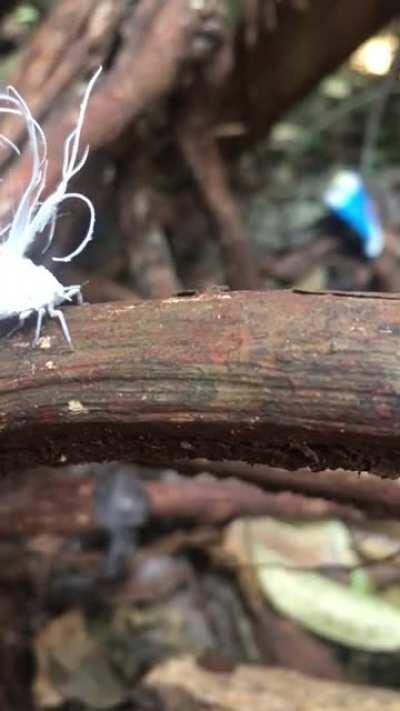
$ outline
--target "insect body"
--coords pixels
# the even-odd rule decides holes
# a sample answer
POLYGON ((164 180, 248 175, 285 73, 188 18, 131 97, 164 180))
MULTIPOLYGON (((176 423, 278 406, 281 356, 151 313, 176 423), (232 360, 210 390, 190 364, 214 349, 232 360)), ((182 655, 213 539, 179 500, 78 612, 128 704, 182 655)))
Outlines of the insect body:
MULTIPOLYGON (((47 164, 47 143, 44 133, 31 114, 29 108, 13 87, 9 87, 7 93, 0 93, 0 113, 8 113, 21 117, 25 120, 32 157, 32 173, 30 181, 21 198, 12 221, 1 233, 7 235, 0 247, 0 320, 18 317, 17 328, 23 325, 26 319, 36 313, 37 319, 33 346, 37 345, 40 335, 43 317, 47 315, 59 319, 66 341, 72 346, 70 335, 64 315, 58 306, 75 298, 82 304, 81 288, 77 285, 63 286, 46 267, 34 264, 25 254, 38 235, 44 235, 49 230, 42 254, 49 248, 54 235, 59 205, 67 199, 74 198, 83 201, 89 209, 90 220, 86 235, 76 250, 63 258, 52 258, 56 261, 69 261, 83 250, 92 238, 95 219, 94 207, 89 199, 80 193, 67 192, 68 182, 83 166, 88 156, 88 148, 78 157, 80 136, 90 93, 101 71, 100 67, 87 86, 81 105, 76 126, 65 141, 61 180, 54 191, 41 202, 40 197, 45 187, 47 164)), ((0 140, 6 141, 18 154, 18 148, 1 135, 0 140)))
POLYGON ((47 314, 51 317, 58 317, 65 337, 71 347, 72 343, 67 324, 62 311, 56 307, 76 296, 78 301, 82 302, 80 286, 76 285, 65 287, 60 283, 50 271, 43 266, 37 266, 30 259, 23 257, 16 257, 11 254, 2 253, 0 247, 0 293, 8 295, 0 309, 0 319, 18 317, 18 324, 16 328, 22 326, 27 318, 36 313, 37 317, 35 336, 33 342, 33 346, 37 345, 39 339, 43 317, 47 314), (15 278, 19 278, 16 284, 15 278))

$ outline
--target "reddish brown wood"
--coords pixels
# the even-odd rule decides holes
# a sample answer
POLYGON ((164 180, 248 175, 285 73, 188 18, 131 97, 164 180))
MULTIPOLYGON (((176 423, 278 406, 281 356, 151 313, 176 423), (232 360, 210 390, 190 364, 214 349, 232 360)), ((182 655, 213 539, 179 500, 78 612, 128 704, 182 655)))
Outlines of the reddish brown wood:
MULTIPOLYGON (((201 22, 197 14, 186 0, 170 0, 161 4, 156 0, 142 0, 125 15, 122 34, 124 41, 110 71, 105 71, 91 99, 82 133, 82 145, 89 144, 92 149, 111 144, 148 106, 166 94, 176 79, 183 58, 187 52, 195 29, 201 22)), ((52 150, 52 159, 48 167, 46 189, 50 193, 61 174, 63 142, 76 122, 78 99, 70 105, 62 108, 56 117, 50 120, 46 132, 48 143, 52 150)), ((29 152, 25 151, 8 175, 6 183, 1 186, 0 217, 4 217, 10 210, 21 191, 21 186, 29 180, 31 169, 29 152)), ((61 63, 61 79, 67 81, 76 75, 75 56, 81 48, 80 69, 84 69, 84 61, 94 38, 83 33, 82 42, 75 41, 65 61, 61 63)), ((70 12, 77 0, 68 0, 68 2, 59 2, 42 30, 44 35, 52 34, 52 20, 57 21, 59 13, 70 12)), ((57 71, 51 81, 55 92, 63 89, 63 82, 57 79, 57 71)), ((83 22, 87 12, 86 4, 81 3, 81 10, 77 17, 83 22)), ((30 93, 31 102, 43 110, 40 94, 36 101, 30 93)), ((114 21, 124 7, 120 0, 116 12, 111 13, 114 21)), ((46 68, 47 54, 42 52, 39 60, 46 68)), ((65 48, 65 34, 63 29, 61 40, 65 48)), ((100 51, 98 64, 104 56, 100 51)), ((46 46, 42 39, 42 47, 46 46)))
POLYGON ((189 113, 189 117, 182 117, 179 127, 179 138, 183 153, 195 176, 204 197, 205 202, 216 224, 218 239, 223 257, 227 282, 230 287, 237 289, 256 289, 259 285, 257 265, 252 249, 250 238, 242 226, 239 210, 229 190, 227 177, 224 171, 223 162, 220 156, 212 124, 205 126, 197 118, 202 115, 199 109, 189 113), (194 116, 197 125, 191 126, 190 116, 194 116))
POLYGON ((263 465, 251 465, 241 462, 215 462, 203 460, 185 461, 174 462, 174 468, 186 475, 193 475, 209 473, 219 479, 234 478, 244 482, 251 482, 263 489, 272 492, 279 492, 283 491, 302 494, 307 497, 320 497, 327 501, 333 501, 347 505, 353 505, 373 518, 400 518, 400 488, 399 481, 383 480, 365 472, 360 473, 341 470, 333 471, 327 470, 316 472, 305 469, 293 471, 287 471, 263 465))
POLYGON ((313 294, 279 291, 206 293, 189 297, 176 297, 160 301, 125 303, 65 308, 76 350, 69 351, 57 323, 46 321, 40 349, 31 350, 32 330, 28 328, 11 340, 0 341, 0 466, 2 472, 39 463, 127 458, 155 462, 181 458, 238 459, 295 469, 300 467, 361 469, 395 475, 399 468, 400 310, 397 296, 313 294))
MULTIPOLYGON (((143 484, 148 500, 151 519, 182 521, 203 525, 218 525, 238 517, 268 515, 285 519, 302 519, 315 520, 331 516, 353 522, 362 521, 362 514, 352 507, 289 493, 268 493, 249 483, 237 482, 179 481, 155 481, 143 484)), ((64 476, 51 471, 46 473, 35 472, 25 480, 4 482, 0 492, 0 536, 20 535, 27 536, 48 534, 53 535, 78 535, 101 527, 101 520, 96 516, 95 496, 96 476, 64 476)))

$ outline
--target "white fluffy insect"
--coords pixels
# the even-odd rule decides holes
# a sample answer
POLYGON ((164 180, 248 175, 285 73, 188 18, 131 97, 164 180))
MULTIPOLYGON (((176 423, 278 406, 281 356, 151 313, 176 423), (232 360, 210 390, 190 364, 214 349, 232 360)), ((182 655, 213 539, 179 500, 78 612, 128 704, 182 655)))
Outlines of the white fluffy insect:
MULTIPOLYGON (((63 312, 57 307, 75 297, 82 304, 81 289, 79 285, 63 286, 47 268, 35 264, 25 255, 38 235, 44 235, 48 229, 46 242, 41 253, 48 251, 54 235, 58 209, 61 203, 69 199, 82 200, 88 207, 90 220, 86 234, 78 247, 68 255, 54 260, 68 262, 81 252, 92 238, 95 220, 95 211, 92 203, 84 194, 67 191, 70 179, 85 165, 89 151, 88 146, 79 157, 79 145, 83 123, 91 91, 101 71, 101 66, 87 85, 81 104, 78 119, 75 127, 65 139, 61 179, 54 191, 41 201, 41 196, 45 187, 47 167, 47 142, 43 131, 32 115, 26 103, 13 87, 8 87, 6 92, 0 92, 0 113, 11 114, 22 118, 25 122, 32 159, 32 172, 30 180, 17 206, 13 219, 0 233, 6 237, 0 247, 0 320, 16 317, 19 323, 12 332, 23 325, 27 318, 36 313, 37 319, 33 347, 38 344, 44 315, 58 319, 67 342, 72 347, 71 337, 63 312)), ((8 139, 0 134, 0 140, 8 144, 19 156, 19 149, 8 139)))

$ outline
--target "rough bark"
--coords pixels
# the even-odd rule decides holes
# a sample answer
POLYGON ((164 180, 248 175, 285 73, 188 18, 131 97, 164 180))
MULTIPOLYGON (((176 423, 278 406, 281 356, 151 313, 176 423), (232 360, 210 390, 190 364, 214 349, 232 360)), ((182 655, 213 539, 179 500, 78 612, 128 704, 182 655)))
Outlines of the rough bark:
POLYGON ((57 324, 46 322, 41 347, 33 351, 30 344, 32 333, 28 330, 0 344, 0 466, 2 472, 34 464, 126 458, 154 462, 203 456, 212 459, 238 459, 294 469, 307 465, 316 470, 340 467, 396 475, 400 462, 399 374, 400 328, 399 300, 397 296, 314 293, 272 292, 208 292, 190 297, 176 297, 161 301, 112 304, 65 309, 76 349, 69 351, 57 324))

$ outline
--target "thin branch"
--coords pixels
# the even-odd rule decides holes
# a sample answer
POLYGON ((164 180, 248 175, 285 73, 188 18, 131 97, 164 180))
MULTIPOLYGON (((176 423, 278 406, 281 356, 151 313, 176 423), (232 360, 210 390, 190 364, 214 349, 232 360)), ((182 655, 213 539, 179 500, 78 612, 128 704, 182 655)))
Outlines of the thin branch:
MULTIPOLYGON (((254 485, 235 481, 221 483, 209 481, 185 481, 180 479, 173 481, 156 481, 143 484, 143 490, 149 502, 149 512, 152 519, 182 521, 199 525, 219 525, 239 517, 270 515, 278 518, 314 520, 329 517, 336 517, 353 523, 362 521, 362 515, 354 508, 317 499, 310 499, 300 495, 283 493, 277 494, 264 492, 254 485)), ((30 536, 39 534, 76 535, 101 528, 101 521, 97 518, 95 504, 96 476, 64 476, 51 471, 46 473, 34 472, 23 482, 7 482, 1 489, 0 512, 0 533, 1 537, 17 535, 30 536)), ((137 474, 132 466, 132 481, 137 481, 137 474)))
POLYGON ((400 488, 399 481, 383 480, 365 472, 360 473, 341 470, 334 471, 326 470, 318 472, 302 469, 292 472, 263 465, 250 465, 243 462, 216 462, 204 460, 181 460, 171 464, 180 472, 195 475, 208 473, 220 479, 235 478, 241 481, 253 483, 265 490, 271 492, 289 492, 301 494, 308 497, 319 497, 326 500, 356 507, 373 518, 390 518, 397 519, 400 515, 400 488))

